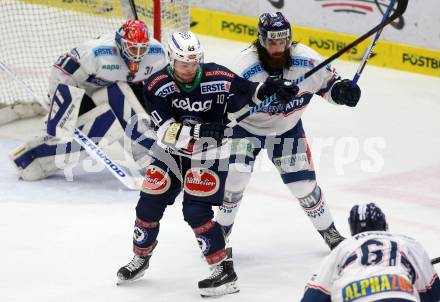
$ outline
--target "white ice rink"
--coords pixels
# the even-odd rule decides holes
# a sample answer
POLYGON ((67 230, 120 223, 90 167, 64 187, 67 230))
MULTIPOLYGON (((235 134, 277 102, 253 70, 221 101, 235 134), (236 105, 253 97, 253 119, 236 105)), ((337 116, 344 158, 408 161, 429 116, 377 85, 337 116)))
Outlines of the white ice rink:
MULTIPOLYGON (((0 127, 0 302, 88 302, 151 302, 168 301, 172 302, 201 301, 196 283, 209 275, 208 267, 202 260, 192 231, 183 220, 180 200, 168 208, 162 221, 159 243, 144 278, 128 286, 115 286, 117 268, 131 261, 132 233, 138 192, 127 191, 106 171, 86 173, 77 168, 73 183, 66 181, 62 173, 39 182, 25 182, 17 180, 17 174, 7 157, 9 151, 31 137, 39 121, 34 119, 0 127)), ((359 201, 373 201, 379 204, 387 215, 391 231, 416 237, 425 247, 432 258, 440 255, 440 83, 440 79, 367 66, 359 82, 362 89, 362 98, 356 109, 331 105, 318 98, 314 99, 304 114, 303 120, 317 169, 318 180, 330 205, 337 227, 348 236, 347 215, 353 203, 359 201)), ((231 239, 234 249, 234 260, 241 290, 238 294, 221 297, 218 301, 280 302, 299 301, 306 281, 329 250, 294 198, 289 195, 277 173, 264 154, 246 192, 231 239)), ((206 53, 205 60, 229 65, 231 57, 246 45, 208 37, 201 37, 206 53)), ((335 66, 343 77, 352 78, 357 68, 356 64, 336 61, 335 66)))

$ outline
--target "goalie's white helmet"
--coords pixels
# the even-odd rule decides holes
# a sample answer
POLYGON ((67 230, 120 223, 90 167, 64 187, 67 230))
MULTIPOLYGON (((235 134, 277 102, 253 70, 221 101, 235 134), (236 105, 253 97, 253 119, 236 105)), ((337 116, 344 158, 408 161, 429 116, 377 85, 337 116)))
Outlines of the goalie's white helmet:
POLYGON ((192 62, 203 63, 203 50, 197 37, 194 33, 188 31, 186 32, 180 32, 174 33, 169 37, 168 42, 168 52, 171 63, 171 66, 173 66, 175 60, 183 62, 192 62))

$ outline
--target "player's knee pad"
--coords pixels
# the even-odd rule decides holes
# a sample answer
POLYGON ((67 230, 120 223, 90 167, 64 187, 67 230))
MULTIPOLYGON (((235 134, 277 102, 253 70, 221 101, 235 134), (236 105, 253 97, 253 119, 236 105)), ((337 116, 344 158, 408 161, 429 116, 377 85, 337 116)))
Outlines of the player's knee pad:
POLYGON ((195 228, 206 223, 212 219, 214 215, 211 205, 194 201, 188 200, 184 200, 183 203, 183 208, 182 208, 184 219, 192 228, 195 228))

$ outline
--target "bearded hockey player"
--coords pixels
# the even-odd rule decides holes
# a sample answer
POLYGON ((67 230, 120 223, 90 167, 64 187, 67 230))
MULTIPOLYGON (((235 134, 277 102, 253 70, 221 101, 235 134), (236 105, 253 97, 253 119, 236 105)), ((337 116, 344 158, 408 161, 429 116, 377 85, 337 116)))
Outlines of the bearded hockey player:
MULTIPOLYGON (((358 103, 361 92, 356 84, 353 88, 350 80, 342 80, 335 70, 329 65, 298 85, 299 91, 295 98, 286 104, 275 102, 245 120, 233 129, 232 155, 230 168, 226 186, 225 200, 223 206, 219 208, 216 216, 217 222, 221 224, 227 237, 230 233, 246 187, 249 182, 256 157, 262 149, 266 149, 268 156, 279 172, 282 180, 301 206, 331 250, 344 239, 337 230, 323 193, 317 182, 314 168, 301 117, 315 93, 331 103, 353 107, 358 103)), ((296 80, 323 60, 316 52, 304 45, 292 42, 291 23, 278 11, 276 14, 265 13, 260 16, 258 27, 258 39, 248 48, 241 53, 233 69, 237 74, 249 80, 261 82, 278 79, 296 80)))
POLYGON ((373 203, 352 206, 348 220, 353 237, 346 239, 323 260, 320 267, 307 284, 305 294, 301 301, 306 302, 348 302, 352 301, 363 302, 381 301, 386 302, 407 302, 411 301, 432 302, 440 302, 440 281, 424 248, 412 238, 387 232, 388 227, 385 215, 378 206, 373 203))
MULTIPOLYGON (((78 128, 100 146, 102 141, 109 145, 123 138, 125 127, 130 117, 135 114, 146 114, 143 107, 142 82, 154 73, 168 64, 168 58, 161 44, 149 36, 148 28, 142 21, 128 20, 114 33, 105 34, 96 39, 90 40, 62 55, 52 67, 50 79, 49 94, 51 105, 43 133, 39 136, 17 148, 10 156, 22 179, 27 180, 40 180, 79 160, 80 146, 72 141, 74 129, 78 128), (114 93, 107 89, 113 87, 114 93)), ((150 133, 151 139, 146 139, 137 144, 138 154, 146 154, 148 149, 154 141, 154 131, 146 124, 139 124, 139 132, 150 133)), ((139 138, 133 131, 129 135, 129 139, 139 138)))
POLYGON ((156 125, 158 146, 169 157, 155 155, 156 159, 147 169, 140 198, 137 205, 133 245, 134 257, 132 261, 118 271, 119 284, 142 277, 149 264, 149 260, 156 245, 160 222, 166 207, 173 204, 178 194, 183 190, 183 216, 195 234, 207 262, 212 268, 212 275, 198 283, 201 295, 205 297, 218 296, 238 292, 237 276, 234 270, 232 258, 228 257, 225 250, 225 241, 220 225, 213 220, 213 206, 218 206, 222 204, 229 160, 229 154, 221 156, 225 134, 227 115, 256 104, 267 96, 275 93, 278 98, 287 102, 293 98, 297 88, 289 82, 266 83, 258 84, 241 78, 223 66, 212 63, 203 64, 203 52, 197 37, 191 32, 174 33, 168 42, 170 65, 153 75, 145 84, 145 98, 148 111, 156 125), (207 151, 196 154, 196 150, 204 150, 198 146, 207 144, 207 151), (208 165, 204 164, 198 158, 212 159, 208 165), (226 164, 222 166, 222 157, 226 164))

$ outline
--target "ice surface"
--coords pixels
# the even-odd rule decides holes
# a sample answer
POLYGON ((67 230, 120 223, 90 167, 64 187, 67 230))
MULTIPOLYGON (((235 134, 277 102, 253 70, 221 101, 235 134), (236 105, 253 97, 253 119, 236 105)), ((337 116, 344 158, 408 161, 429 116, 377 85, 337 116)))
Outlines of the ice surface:
MULTIPOLYGON (((130 261, 132 229, 138 193, 125 190, 108 172, 86 173, 77 167, 73 183, 66 181, 62 173, 38 182, 17 181, 17 174, 7 158, 8 153, 22 141, 31 138, 40 120, 34 119, 0 127, 0 291, 0 301, 83 302, 201 301, 197 288, 197 281, 209 275, 208 267, 202 260, 193 233, 183 220, 180 200, 168 208, 162 221, 158 246, 144 278, 130 285, 116 287, 116 269, 130 261)), ((440 158, 440 89, 440 79, 367 66, 359 82, 362 89, 362 98, 357 108, 337 107, 316 97, 302 118, 317 168, 318 179, 332 211, 336 224, 344 234, 348 234, 347 218, 350 207, 355 201, 373 201, 379 204, 387 214, 391 231, 416 237, 433 257, 440 256, 440 158)), ((217 299, 223 301, 299 301, 305 284, 322 258, 330 252, 303 212, 295 199, 289 195, 275 169, 263 153, 244 197, 231 240, 234 248, 234 257, 241 293, 217 299)), ((201 36, 206 53, 205 60, 229 65, 233 57, 245 44, 201 36)), ((354 75, 358 65, 338 61, 335 66, 343 77, 349 78, 354 75)))

